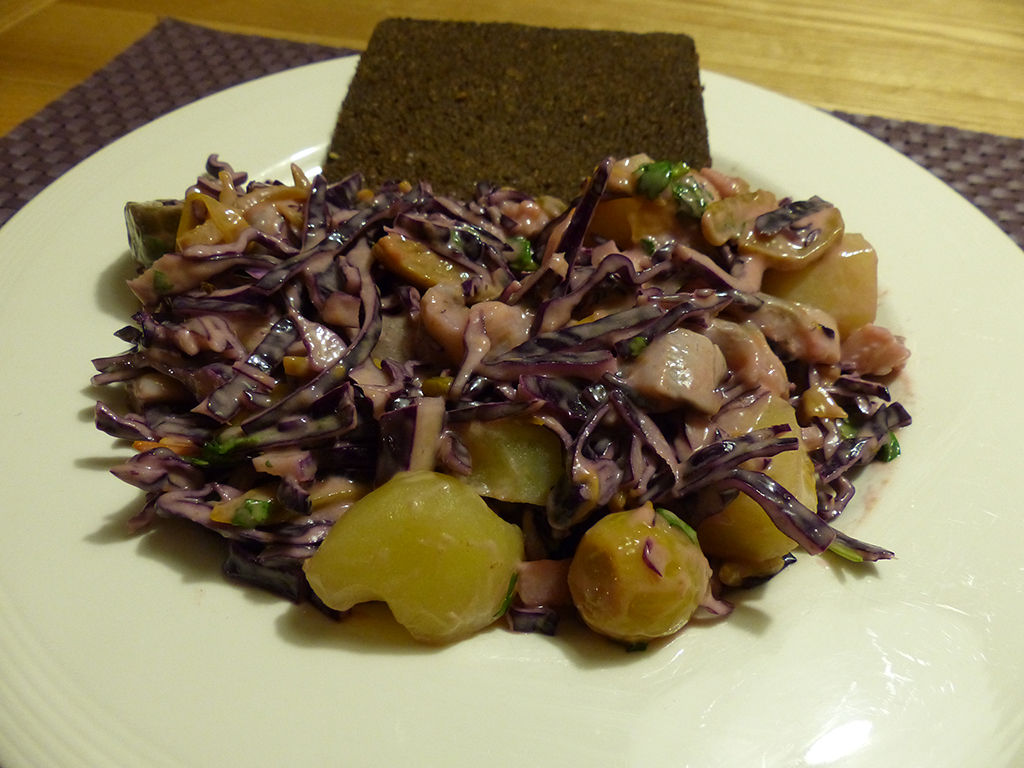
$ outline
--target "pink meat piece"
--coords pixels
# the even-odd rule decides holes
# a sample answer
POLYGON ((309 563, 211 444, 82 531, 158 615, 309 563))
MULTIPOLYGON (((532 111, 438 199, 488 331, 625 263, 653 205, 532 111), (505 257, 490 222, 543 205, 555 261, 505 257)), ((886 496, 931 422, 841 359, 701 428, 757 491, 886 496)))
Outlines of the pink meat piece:
POLYGON ((851 366, 861 375, 886 376, 901 371, 910 355, 910 351, 905 345, 903 338, 895 335, 884 327, 871 324, 867 324, 854 331, 842 342, 841 357, 844 367, 851 366))

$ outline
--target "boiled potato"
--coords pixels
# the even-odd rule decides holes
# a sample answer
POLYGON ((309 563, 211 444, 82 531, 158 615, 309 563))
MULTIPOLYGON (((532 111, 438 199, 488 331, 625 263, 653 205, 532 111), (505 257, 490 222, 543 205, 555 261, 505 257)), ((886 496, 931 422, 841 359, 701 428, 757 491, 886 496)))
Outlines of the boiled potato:
POLYGON ((838 244, 830 249, 819 259, 803 269, 792 271, 769 270, 764 276, 762 290, 783 299, 817 307, 836 319, 841 338, 845 338, 856 329, 874 321, 877 309, 877 254, 870 244, 859 234, 846 233, 838 244))
POLYGON ((392 272, 420 288, 425 289, 440 284, 459 285, 470 277, 469 273, 454 263, 442 257, 420 242, 392 232, 379 239, 373 246, 374 258, 392 272))
POLYGON ((544 505, 550 492, 563 473, 563 448, 561 440, 549 429, 522 417, 509 417, 485 422, 469 422, 452 426, 470 453, 472 472, 462 479, 483 496, 509 502, 544 505))
POLYGON ((589 234, 613 241, 621 248, 627 248, 639 244, 645 237, 680 236, 684 233, 684 228, 677 217, 677 207, 672 201, 661 198, 649 199, 639 196, 606 199, 599 203, 595 211, 589 230, 589 234))
POLYGON ((573 601, 583 621, 596 632, 624 643, 635 644, 672 634, 684 627, 707 593, 712 570, 698 546, 683 529, 648 503, 640 508, 608 514, 592 526, 583 536, 569 567, 568 582, 573 601))
MULTIPOLYGON (((795 549, 795 542, 779 530, 760 506, 746 494, 740 494, 720 512, 708 518, 698 526, 697 533, 701 547, 708 555, 720 558, 731 566, 723 567, 723 580, 729 581, 727 574, 732 573, 748 576, 767 576, 781 569, 783 556, 795 549)), ((812 510, 817 507, 817 499, 814 467, 802 443, 797 449, 784 452, 773 457, 766 473, 790 491, 799 501, 812 510)), ((785 399, 770 394, 767 404, 750 426, 751 430, 784 423, 790 425, 793 435, 799 437, 800 430, 793 407, 785 399)))
POLYGON ((385 601, 395 618, 419 641, 444 644, 465 637, 491 624, 499 614, 523 554, 522 530, 497 516, 474 490, 455 478, 428 471, 402 472, 357 501, 334 525, 317 551, 303 566, 313 591, 329 607, 344 611, 363 601, 385 601))

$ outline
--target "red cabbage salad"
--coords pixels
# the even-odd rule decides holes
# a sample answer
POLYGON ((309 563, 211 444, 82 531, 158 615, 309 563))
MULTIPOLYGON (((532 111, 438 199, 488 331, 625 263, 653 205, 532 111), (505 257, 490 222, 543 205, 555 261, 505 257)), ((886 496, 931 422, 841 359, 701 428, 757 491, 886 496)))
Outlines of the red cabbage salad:
POLYGON ((894 554, 842 532, 835 522, 854 495, 854 477, 867 463, 893 461, 910 414, 888 391, 910 355, 902 339, 877 323, 877 254, 863 236, 846 231, 840 209, 820 198, 784 198, 723 173, 639 155, 600 162, 570 203, 480 183, 469 201, 434 194, 426 181, 367 188, 358 174, 333 184, 293 167, 291 181, 253 182, 214 155, 182 199, 127 204, 125 219, 137 275, 127 283, 140 305, 117 335, 128 351, 94 360, 96 384, 112 391, 94 410, 98 429, 131 443, 135 453, 111 472, 146 495, 129 527, 140 532, 166 518, 183 518, 224 537, 226 575, 342 618, 360 602, 383 601, 416 639, 445 644, 503 620, 512 631, 553 633, 568 615, 629 648, 675 634, 691 619, 727 615, 738 591, 762 583, 796 560, 795 550, 869 563, 894 554))

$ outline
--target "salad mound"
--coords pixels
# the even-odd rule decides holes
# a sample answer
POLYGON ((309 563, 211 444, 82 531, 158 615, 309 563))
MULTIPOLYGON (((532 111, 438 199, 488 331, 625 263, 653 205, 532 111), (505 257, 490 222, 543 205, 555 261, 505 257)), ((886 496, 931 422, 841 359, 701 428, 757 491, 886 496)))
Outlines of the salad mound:
POLYGON ((640 155, 600 162, 572 202, 482 184, 470 201, 435 195, 426 181, 367 188, 358 173, 333 184, 293 167, 291 182, 251 181, 215 156, 180 200, 127 204, 129 240, 139 274, 128 282, 140 308, 117 335, 130 349, 95 361, 94 384, 123 387, 127 407, 96 404, 96 426, 136 449, 112 474, 144 491, 145 501, 129 525, 139 531, 166 517, 186 518, 227 540, 226 574, 338 616, 364 600, 385 600, 416 638, 447 643, 504 618, 513 630, 554 633, 561 617, 575 612, 595 631, 631 646, 676 633, 695 615, 729 613, 728 592, 768 580, 792 562, 797 549, 861 562, 892 558, 893 552, 843 533, 834 523, 853 497, 858 469, 899 455, 898 431, 912 420, 887 389, 910 355, 901 338, 875 323, 877 255, 863 236, 847 232, 840 210, 819 197, 797 200, 751 187, 740 177, 640 155))

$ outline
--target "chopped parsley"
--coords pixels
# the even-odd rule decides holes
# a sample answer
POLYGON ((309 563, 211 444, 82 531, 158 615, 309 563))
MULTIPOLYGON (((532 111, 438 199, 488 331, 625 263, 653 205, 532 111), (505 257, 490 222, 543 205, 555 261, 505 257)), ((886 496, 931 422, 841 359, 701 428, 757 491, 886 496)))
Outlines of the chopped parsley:
POLYGON ((514 571, 509 582, 506 594, 501 604, 493 617, 495 619, 499 618, 507 612, 514 598, 516 587, 518 580, 518 574, 514 571))
POLYGON ((157 269, 152 269, 153 288, 158 295, 170 294, 174 289, 174 285, 164 272, 157 269))
POLYGON ((879 450, 876 456, 877 459, 884 462, 889 462, 894 460, 899 456, 901 451, 900 444, 894 432, 890 432, 887 441, 879 450))
POLYGON ((628 341, 627 348, 627 352, 630 357, 638 357, 649 344, 649 340, 641 336, 635 336, 628 341))
POLYGON ((260 499, 250 498, 242 502, 232 516, 231 523, 237 527, 253 528, 266 523, 270 518, 273 511, 273 501, 269 499, 260 499))
POLYGON ((696 218, 700 218, 710 201, 708 194, 700 184, 692 173, 688 173, 679 180, 673 183, 672 194, 680 213, 696 218))
POLYGON ((698 544, 698 539, 696 531, 688 524, 668 509, 660 507, 655 508, 656 513, 668 522, 669 525, 682 531, 690 540, 693 544, 698 544))
POLYGON ((509 243, 513 249, 513 256, 509 263, 512 268, 522 272, 528 272, 535 271, 539 266, 534 258, 532 245, 527 238, 520 236, 509 238, 509 243))
POLYGON ((710 201, 707 193, 694 175, 690 166, 683 162, 659 161, 641 165, 637 170, 636 189, 638 194, 653 200, 659 197, 668 189, 677 207, 679 214, 694 218, 700 218, 710 201))

